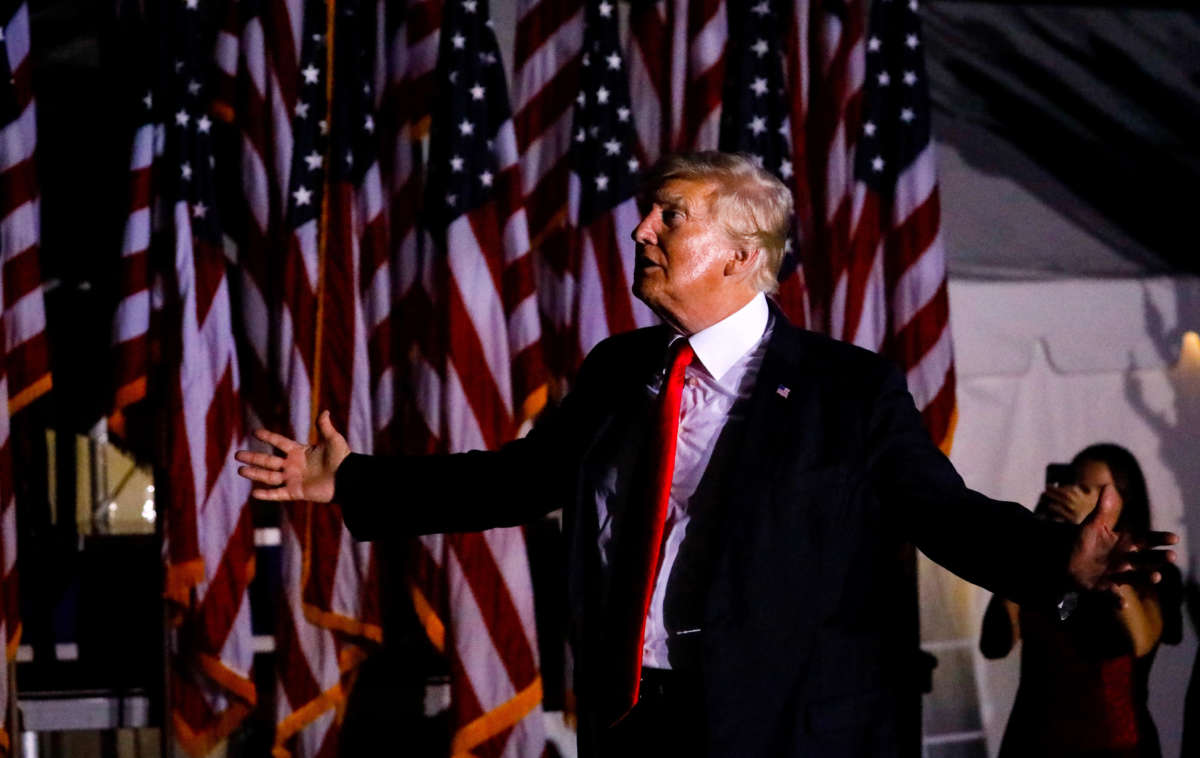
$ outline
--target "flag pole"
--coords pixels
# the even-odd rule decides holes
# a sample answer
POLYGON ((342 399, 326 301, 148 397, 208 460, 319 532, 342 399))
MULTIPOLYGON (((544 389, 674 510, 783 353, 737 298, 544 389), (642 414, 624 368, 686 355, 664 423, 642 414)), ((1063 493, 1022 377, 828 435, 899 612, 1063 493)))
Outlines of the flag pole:
MULTIPOLYGON (((321 409, 321 394, 324 317, 326 294, 326 276, 330 198, 331 188, 329 165, 332 139, 325 145, 325 158, 323 166, 321 211, 318 224, 318 272, 315 340, 313 356, 313 372, 310 415, 310 441, 314 443, 318 440, 316 421, 321 409)), ((331 132, 333 127, 334 34, 336 13, 336 0, 326 0, 326 12, 325 123, 331 132)))

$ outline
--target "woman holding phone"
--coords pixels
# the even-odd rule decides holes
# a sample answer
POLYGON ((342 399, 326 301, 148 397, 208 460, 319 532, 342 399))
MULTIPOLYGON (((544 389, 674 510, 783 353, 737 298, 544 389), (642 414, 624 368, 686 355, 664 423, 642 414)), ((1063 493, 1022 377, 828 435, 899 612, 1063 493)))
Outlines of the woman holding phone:
MULTIPOLYGON (((1025 609, 994 595, 984 617, 980 647, 985 658, 1000 658, 1008 654, 1017 640, 1024 639, 1019 688, 1000 750, 1000 758, 1039 756, 1074 756, 1160 758, 1159 738, 1147 706, 1147 681, 1159 641, 1177 642, 1181 631, 1179 573, 1169 565, 1160 584, 1145 586, 1119 585, 1119 602, 1108 595, 1084 595, 1065 622, 1049 613, 1025 609)), ((1120 497, 1122 510, 1116 528, 1138 533, 1150 530, 1150 512, 1145 479, 1135 457, 1127 449, 1108 442, 1085 447, 1068 466, 1052 463, 1047 470, 1047 486, 1035 511, 1044 517, 1079 524, 1095 507, 1101 487, 1114 487, 1120 497)))

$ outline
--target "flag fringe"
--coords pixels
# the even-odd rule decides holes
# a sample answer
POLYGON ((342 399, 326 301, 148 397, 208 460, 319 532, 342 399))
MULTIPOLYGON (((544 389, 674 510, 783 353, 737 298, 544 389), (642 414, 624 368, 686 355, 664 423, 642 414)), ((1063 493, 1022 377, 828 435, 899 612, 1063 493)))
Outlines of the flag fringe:
POLYGON ((357 619, 332 611, 323 609, 306 602, 301 602, 305 618, 314 625, 346 634, 363 638, 381 644, 383 638, 381 625, 357 619))
POLYGON ((541 703, 543 696, 542 680, 539 675, 524 689, 509 700, 483 714, 457 731, 452 741, 451 748, 452 758, 465 758, 470 755, 470 750, 517 724, 541 703))
MULTIPOLYGON (((517 724, 540 704, 543 698, 542 678, 538 675, 531 683, 512 698, 486 712, 456 731, 451 744, 451 758, 473 758, 470 750, 517 724)), ((410 590, 416 614, 431 643, 440 654, 446 654, 445 625, 419 587, 410 582, 410 590)))
POLYGON ((181 563, 169 564, 167 567, 163 595, 171 602, 183 608, 189 608, 191 604, 191 590, 204 580, 204 562, 202 558, 197 558, 181 563))
POLYGON ((22 635, 23 627, 22 623, 18 620, 17 624, 14 626, 14 630, 7 643, 6 648, 6 661, 11 662, 15 660, 22 635))
POLYGON ((10 418, 52 389, 52 375, 48 372, 8 400, 8 409, 10 418))
POLYGON ((272 749, 272 758, 292 758, 292 754, 285 746, 287 741, 297 734, 332 708, 337 711, 336 720, 340 722, 344 712, 346 701, 353 684, 355 671, 366 657, 365 650, 351 643, 343 647, 339 655, 340 679, 336 684, 299 708, 294 710, 276 726, 275 744, 272 749))
POLYGON ((214 682, 226 690, 252 706, 257 703, 257 695, 256 688, 252 679, 231 669, 223 663, 219 657, 206 653, 202 653, 196 656, 197 665, 201 672, 214 682))
POLYGON ((951 411, 945 434, 938 445, 945 456, 949 456, 952 448, 958 419, 958 410, 956 402, 951 411))
POLYGON ((549 389, 549 383, 543 383, 532 391, 526 398, 522 405, 522 421, 534 419, 545 407, 548 401, 549 389))
POLYGON ((199 730, 193 730, 179 710, 173 708, 172 717, 172 724, 175 731, 175 739, 187 754, 199 758, 210 754, 220 743, 228 738, 253 710, 253 705, 236 701, 213 721, 211 725, 199 730))
POLYGON ((410 593, 412 597, 416 614, 431 643, 438 652, 444 655, 446 651, 445 644, 445 626, 425 595, 415 583, 410 583, 410 593))
POLYGON ((108 418, 108 425, 111 432, 122 438, 126 438, 127 424, 124 409, 146 398, 147 394, 147 378, 143 376, 117 389, 114 396, 113 409, 108 418))

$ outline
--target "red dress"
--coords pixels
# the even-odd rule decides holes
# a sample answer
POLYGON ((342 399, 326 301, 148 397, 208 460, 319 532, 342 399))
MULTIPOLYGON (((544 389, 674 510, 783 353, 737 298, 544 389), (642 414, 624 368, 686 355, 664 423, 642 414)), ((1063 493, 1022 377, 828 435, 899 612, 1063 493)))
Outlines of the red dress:
POLYGON ((1161 758, 1158 736, 1147 706, 1147 681, 1156 649, 1136 660, 1129 651, 1128 640, 1109 607, 1097 607, 1103 600, 1081 605, 1066 623, 1039 612, 1020 610, 1020 624, 1023 643, 1019 689, 1000 750, 1000 758, 1034 758, 1038 756, 1090 756, 1109 758, 1161 758))

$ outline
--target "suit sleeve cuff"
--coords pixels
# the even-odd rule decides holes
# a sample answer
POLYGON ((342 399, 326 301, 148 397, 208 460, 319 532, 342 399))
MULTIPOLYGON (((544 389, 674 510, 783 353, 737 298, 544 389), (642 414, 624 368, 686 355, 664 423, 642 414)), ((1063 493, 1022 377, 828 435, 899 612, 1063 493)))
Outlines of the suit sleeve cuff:
POLYGON ((371 488, 369 484, 371 464, 371 456, 351 453, 341 463, 335 473, 335 489, 333 501, 341 507, 344 524, 356 540, 370 540, 378 537, 379 528, 377 510, 372 508, 367 493, 371 488))

